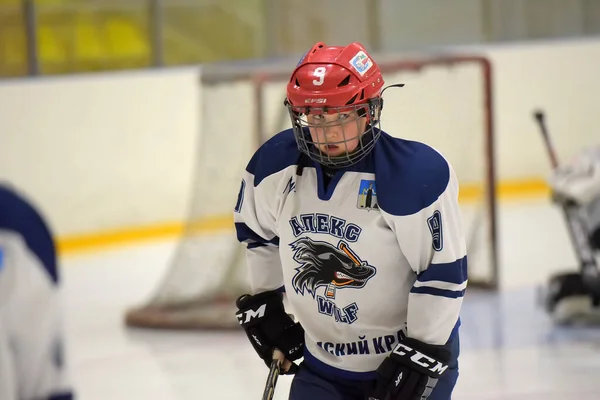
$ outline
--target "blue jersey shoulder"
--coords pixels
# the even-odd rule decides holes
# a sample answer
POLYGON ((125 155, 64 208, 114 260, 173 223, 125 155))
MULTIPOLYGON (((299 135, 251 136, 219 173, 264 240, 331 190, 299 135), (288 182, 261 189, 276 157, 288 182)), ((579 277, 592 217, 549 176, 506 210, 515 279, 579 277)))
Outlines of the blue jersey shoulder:
POLYGON ((55 245, 51 232, 41 216, 31 204, 9 187, 0 184, 0 229, 9 231, 18 234, 23 238, 31 252, 33 252, 42 263, 55 284, 59 281, 56 258, 55 245))
POLYGON ((376 174, 377 196, 379 207, 386 212, 394 215, 401 216, 414 214, 434 203, 445 190, 448 185, 450 177, 450 166, 443 156, 431 147, 424 143, 396 138, 382 132, 382 136, 377 143, 373 153, 376 174))
POLYGON ((254 186, 258 186, 263 179, 280 171, 292 165, 296 165, 299 159, 300 155, 292 129, 288 129, 277 134, 264 143, 255 153, 248 164, 246 170, 254 175, 254 186))

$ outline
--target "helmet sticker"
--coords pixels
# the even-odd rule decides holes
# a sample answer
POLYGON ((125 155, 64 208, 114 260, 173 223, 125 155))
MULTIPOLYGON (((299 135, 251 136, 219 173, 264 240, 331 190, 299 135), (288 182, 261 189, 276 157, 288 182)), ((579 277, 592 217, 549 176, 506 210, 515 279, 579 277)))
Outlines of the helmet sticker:
POLYGON ((373 66, 373 63, 369 57, 361 49, 350 61, 350 63, 355 70, 362 76, 373 66))

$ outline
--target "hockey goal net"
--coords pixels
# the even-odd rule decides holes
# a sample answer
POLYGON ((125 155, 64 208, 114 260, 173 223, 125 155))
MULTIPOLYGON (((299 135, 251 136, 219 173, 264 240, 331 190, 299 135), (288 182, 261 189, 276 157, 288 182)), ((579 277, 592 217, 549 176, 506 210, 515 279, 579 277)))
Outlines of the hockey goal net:
MULTIPOLYGON (((241 174, 254 150, 271 135, 290 126, 289 117, 283 103, 286 84, 295 63, 282 63, 268 68, 208 66, 202 69, 199 87, 201 95, 201 130, 198 144, 194 186, 185 230, 163 278, 146 304, 127 311, 125 319, 127 326, 179 329, 222 329, 236 327, 234 301, 237 296, 247 291, 243 247, 237 243, 233 226, 232 212, 239 188, 241 174)), ((487 59, 477 56, 441 55, 443 56, 395 57, 391 56, 378 58, 386 83, 406 83, 404 88, 386 90, 381 124, 383 130, 394 136, 426 142, 441 151, 455 167, 461 186, 460 202, 465 226, 469 264, 469 285, 495 289, 498 284, 494 166, 491 65, 487 59)))

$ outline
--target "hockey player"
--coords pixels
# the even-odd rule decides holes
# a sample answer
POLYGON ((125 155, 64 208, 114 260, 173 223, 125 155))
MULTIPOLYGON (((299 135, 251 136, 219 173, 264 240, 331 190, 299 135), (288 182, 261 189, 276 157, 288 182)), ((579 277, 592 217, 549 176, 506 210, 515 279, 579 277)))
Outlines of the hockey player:
POLYGON ((53 238, 43 218, 27 201, 8 186, 0 184, 0 400, 71 400, 73 395, 67 380, 63 350, 64 345, 60 319, 61 315, 61 307, 57 294, 59 278, 53 238))
POLYGON ((555 274, 550 280, 547 307, 556 323, 585 322, 598 322, 600 318, 600 277, 599 273, 600 235, 600 147, 594 147, 583 151, 570 162, 555 169, 549 179, 554 201, 564 209, 575 252, 579 260, 579 271, 555 274))
POLYGON ((286 103, 293 127, 276 135, 259 148, 247 165, 234 213, 238 239, 247 244, 246 256, 252 293, 239 297, 237 318, 260 357, 269 365, 275 348, 285 355, 284 371, 295 374, 289 398, 294 400, 343 399, 410 400, 414 399, 449 400, 458 375, 459 315, 467 281, 467 259, 458 201, 458 183, 453 169, 441 154, 423 143, 393 138, 379 128, 384 80, 376 63, 358 42, 340 48, 318 43, 299 62, 288 83, 286 103), (286 313, 281 299, 284 290, 296 322, 286 313), (299 367, 289 362, 304 358, 299 367))
POLYGON ((571 201, 580 206, 584 214, 584 219, 586 220, 590 238, 590 242, 595 249, 600 250, 600 146, 584 150, 568 164, 557 169, 551 176, 549 182, 557 201, 571 201))

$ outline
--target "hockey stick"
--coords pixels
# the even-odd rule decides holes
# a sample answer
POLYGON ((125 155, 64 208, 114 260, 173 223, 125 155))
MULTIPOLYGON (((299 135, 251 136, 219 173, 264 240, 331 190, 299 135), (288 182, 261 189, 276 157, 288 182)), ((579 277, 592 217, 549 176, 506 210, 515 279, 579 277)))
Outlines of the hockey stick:
POLYGON ((262 400, 272 400, 274 395, 276 384, 281 371, 281 368, 283 364, 284 356, 279 350, 275 349, 273 353, 273 358, 270 367, 262 397, 262 400))
POLYGON ((559 163, 557 155, 546 126, 544 113, 540 110, 534 112, 534 117, 538 124, 547 151, 550 158, 551 165, 553 170, 555 170, 559 167, 559 163))
MULTIPOLYGON (((595 281, 598 280, 599 273, 597 263, 593 251, 590 246, 586 229, 579 213, 579 207, 575 204, 571 202, 563 202, 562 205, 563 212, 568 228, 571 240, 574 246, 576 255, 580 264, 582 275, 585 279, 587 277, 595 281)), ((544 113, 539 110, 534 113, 534 117, 538 124, 542 135, 547 152, 550 158, 551 165, 554 171, 559 167, 559 161, 546 126, 544 113)))

